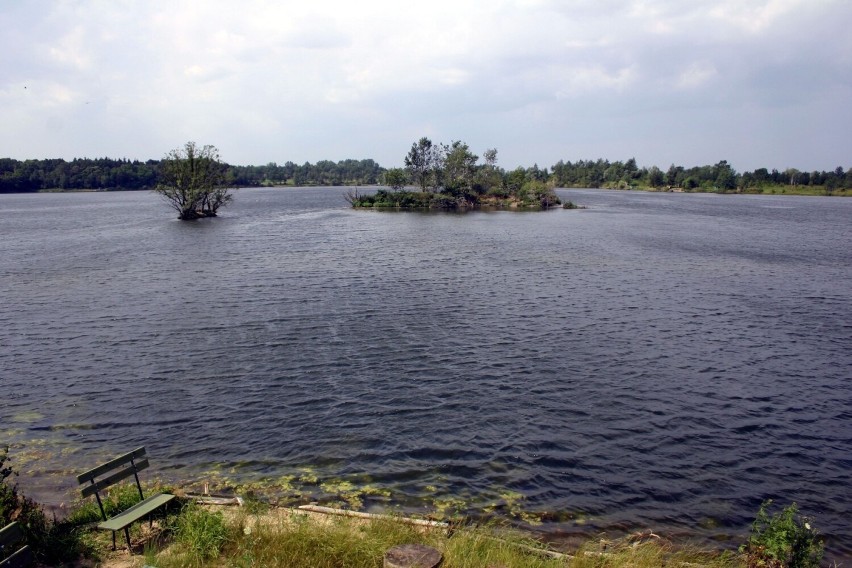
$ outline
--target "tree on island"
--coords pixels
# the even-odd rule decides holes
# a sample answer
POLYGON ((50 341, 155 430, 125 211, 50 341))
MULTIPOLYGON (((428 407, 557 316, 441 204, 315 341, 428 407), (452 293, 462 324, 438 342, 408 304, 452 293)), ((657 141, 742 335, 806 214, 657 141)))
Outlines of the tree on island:
POLYGON ((403 189, 408 181, 408 177, 406 171, 401 168, 390 168, 384 173, 383 178, 384 185, 388 186, 397 191, 403 189))
POLYGON ((356 190, 348 192, 345 197, 353 207, 374 207, 412 209, 441 209, 452 210, 482 207, 540 209, 548 209, 561 203, 548 180, 549 173, 534 166, 530 171, 520 168, 508 174, 497 166, 497 149, 488 149, 484 154, 485 164, 478 164, 479 157, 471 151, 469 145, 462 141, 454 141, 449 145, 441 143, 435 144, 424 136, 412 145, 405 159, 406 169, 392 168, 385 172, 383 183, 392 190, 380 189, 373 194, 363 195, 356 190), (405 185, 408 180, 412 181, 420 191, 406 189, 405 185))
POLYGON ((219 208, 231 201, 232 197, 226 184, 225 171, 226 167, 220 160, 218 149, 210 144, 200 147, 190 140, 181 148, 170 151, 160 164, 160 182, 155 189, 179 214, 178 218, 182 220, 190 220, 206 217, 216 217, 219 208))
POLYGON ((413 143, 411 148, 404 160, 405 166, 409 171, 413 182, 421 187, 421 191, 426 192, 434 166, 436 162, 436 152, 431 140, 426 137, 422 137, 418 142, 413 143))

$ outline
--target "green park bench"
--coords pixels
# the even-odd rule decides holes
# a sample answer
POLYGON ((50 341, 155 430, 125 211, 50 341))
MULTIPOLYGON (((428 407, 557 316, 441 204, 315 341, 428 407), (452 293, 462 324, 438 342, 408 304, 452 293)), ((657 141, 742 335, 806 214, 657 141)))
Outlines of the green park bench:
POLYGON ((143 494, 139 479, 138 472, 147 468, 149 464, 144 446, 130 452, 77 476, 78 484, 87 484, 81 491, 83 498, 94 495, 98 503, 103 520, 97 527, 100 529, 113 531, 113 549, 116 549, 116 531, 123 530, 126 538, 128 549, 132 553, 130 541, 129 526, 144 517, 151 515, 154 511, 170 502, 176 496, 165 493, 158 493, 145 498, 143 494), (110 518, 106 515, 101 494, 107 488, 131 476, 134 477, 141 501, 124 511, 110 518))
POLYGON ((16 550, 10 554, 10 551, 17 548, 16 543, 23 540, 24 534, 20 525, 16 522, 13 522, 0 529, 0 568, 22 568, 31 564, 34 559, 33 553, 29 546, 25 545, 21 548, 16 550))

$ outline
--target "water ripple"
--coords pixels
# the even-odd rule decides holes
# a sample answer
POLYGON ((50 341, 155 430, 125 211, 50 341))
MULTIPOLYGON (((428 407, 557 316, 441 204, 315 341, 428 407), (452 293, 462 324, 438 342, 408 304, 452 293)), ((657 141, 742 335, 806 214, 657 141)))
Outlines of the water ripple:
POLYGON ((852 436, 852 326, 850 200, 576 192, 569 197, 591 209, 542 213, 398 214, 347 210, 338 189, 241 191, 221 219, 177 223, 150 194, 4 195, 0 203, 0 284, 6 292, 0 312, 0 363, 6 395, 0 410, 1 434, 18 447, 57 448, 41 460, 45 476, 90 467, 94 460, 146 443, 159 470, 176 479, 196 479, 213 471, 231 471, 236 478, 280 477, 310 466, 321 480, 367 474, 407 508, 449 496, 512 514, 516 494, 525 509, 542 513, 552 531, 622 531, 649 527, 713 539, 743 534, 763 498, 797 501, 829 537, 829 552, 838 560, 852 555, 848 518, 852 436))

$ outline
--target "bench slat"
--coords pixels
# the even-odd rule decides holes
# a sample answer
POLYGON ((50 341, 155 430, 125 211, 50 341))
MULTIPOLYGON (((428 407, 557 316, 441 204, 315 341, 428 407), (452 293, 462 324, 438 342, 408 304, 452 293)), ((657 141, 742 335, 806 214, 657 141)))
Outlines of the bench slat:
POLYGON ((116 468, 139 457, 145 456, 145 447, 143 446, 92 469, 77 476, 77 480, 79 484, 88 482, 106 472, 116 468))
POLYGON ((23 568, 32 564, 34 560, 34 555, 29 546, 25 546, 17 551, 6 559, 4 560, 0 560, 0 568, 23 568))
MULTIPOLYGON (((22 568, 31 564, 34 560, 34 556, 29 546, 25 545, 5 559, 0 558, 0 568, 22 568)), ((13 522, 0 529, 0 550, 4 550, 7 548, 14 548, 13 545, 24 539, 23 527, 18 522, 13 522)))
POLYGON ((81 491, 83 499, 90 496, 122 480, 131 476, 136 472, 141 471, 149 467, 149 462, 146 458, 107 477, 102 478, 95 483, 84 487, 81 491))
POLYGON ((174 495, 161 493, 149 497, 123 512, 99 524, 98 528, 107 530, 118 531, 149 514, 158 508, 164 505, 176 497, 174 495))
POLYGON ((6 547, 23 539, 24 535, 22 528, 18 522, 13 522, 8 525, 0 529, 0 547, 6 547))

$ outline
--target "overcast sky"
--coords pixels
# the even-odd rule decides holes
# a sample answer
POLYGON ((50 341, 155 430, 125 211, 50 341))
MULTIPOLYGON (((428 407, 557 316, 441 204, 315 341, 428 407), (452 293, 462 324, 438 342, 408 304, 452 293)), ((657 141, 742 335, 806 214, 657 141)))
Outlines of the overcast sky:
POLYGON ((475 0, 123 1, 0 1, 0 158, 158 158, 189 140, 217 146, 224 160, 235 165, 373 158, 385 167, 400 166, 412 142, 425 135, 437 142, 466 141, 477 155, 495 146, 501 167, 551 166, 559 160, 636 158, 640 166, 703 165, 726 159, 740 172, 761 167, 827 170, 852 167, 852 0, 475 0))

